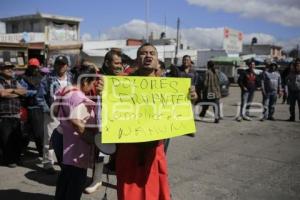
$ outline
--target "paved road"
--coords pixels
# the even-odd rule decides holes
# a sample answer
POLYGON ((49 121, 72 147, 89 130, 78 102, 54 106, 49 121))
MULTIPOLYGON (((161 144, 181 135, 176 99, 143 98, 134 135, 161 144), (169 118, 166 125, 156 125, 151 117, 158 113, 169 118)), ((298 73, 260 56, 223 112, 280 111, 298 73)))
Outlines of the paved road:
MULTIPOLYGON (((195 122, 198 130, 195 137, 179 137, 172 140, 168 151, 169 177, 173 200, 287 200, 300 199, 300 122, 284 122, 288 117, 288 106, 280 104, 276 106, 275 122, 271 121, 260 122, 257 118, 258 114, 254 114, 253 121, 249 122, 237 122, 233 119, 236 114, 239 97, 239 89, 232 87, 230 97, 221 100, 224 104, 224 119, 218 125, 207 119, 195 122)), ((47 175, 42 172, 40 162, 36 157, 36 153, 33 148, 26 156, 23 167, 12 169, 0 166, 0 200, 48 200, 53 199, 56 176, 47 175)), ((104 187, 98 192, 92 195, 83 195, 82 200, 100 200, 104 192, 104 187)), ((108 189, 108 199, 116 200, 116 194, 114 190, 108 189)), ((256 95, 256 102, 261 102, 261 97, 258 91, 256 95)), ((115 183, 114 177, 110 177, 110 181, 115 183)))

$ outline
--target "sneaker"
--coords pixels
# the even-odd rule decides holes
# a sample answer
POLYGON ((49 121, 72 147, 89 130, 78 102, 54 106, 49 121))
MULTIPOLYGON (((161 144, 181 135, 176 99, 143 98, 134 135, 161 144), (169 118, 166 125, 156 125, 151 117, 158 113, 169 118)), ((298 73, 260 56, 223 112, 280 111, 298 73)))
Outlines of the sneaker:
POLYGON ((260 120, 261 122, 265 121, 265 118, 263 116, 260 120))
POLYGON ((249 121, 253 121, 252 120, 250 117, 246 116, 242 118, 244 119, 243 120, 249 121))
POLYGON ((100 188, 102 184, 102 182, 95 182, 97 183, 92 183, 90 186, 85 188, 84 192, 87 194, 91 194, 95 192, 100 189, 100 188))
POLYGON ((219 119, 215 119, 214 123, 219 123, 219 119))
POLYGON ((237 117, 236 120, 236 121, 241 122, 242 120, 242 118, 241 117, 237 117))
POLYGON ((7 167, 12 168, 16 168, 17 166, 17 164, 15 163, 14 163, 7 164, 7 167))

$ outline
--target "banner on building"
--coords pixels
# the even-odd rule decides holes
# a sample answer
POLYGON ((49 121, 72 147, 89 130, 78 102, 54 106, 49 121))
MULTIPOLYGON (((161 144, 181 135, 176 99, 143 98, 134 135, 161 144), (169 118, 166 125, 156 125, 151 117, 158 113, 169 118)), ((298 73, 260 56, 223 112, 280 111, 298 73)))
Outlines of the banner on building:
POLYGON ((243 38, 244 37, 242 32, 240 32, 240 31, 228 28, 224 28, 224 34, 223 45, 223 49, 228 53, 238 53, 242 52, 243 38))

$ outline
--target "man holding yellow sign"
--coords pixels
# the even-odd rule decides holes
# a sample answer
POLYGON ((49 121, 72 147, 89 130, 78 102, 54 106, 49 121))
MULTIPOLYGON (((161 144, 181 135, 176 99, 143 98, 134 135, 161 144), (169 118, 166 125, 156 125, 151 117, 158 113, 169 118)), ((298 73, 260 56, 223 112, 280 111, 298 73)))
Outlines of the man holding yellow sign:
POLYGON ((155 73, 158 65, 157 50, 152 44, 144 44, 138 49, 137 56, 137 60, 138 68, 133 77, 112 77, 108 76, 104 78, 105 83, 102 98, 102 142, 107 143, 119 143, 116 154, 116 169, 118 200, 130 200, 134 199, 145 200, 155 199, 166 200, 170 200, 170 194, 167 171, 167 164, 162 139, 169 138, 193 132, 195 132, 195 127, 190 100, 198 99, 195 90, 189 90, 190 84, 190 79, 162 78, 156 78, 155 73))

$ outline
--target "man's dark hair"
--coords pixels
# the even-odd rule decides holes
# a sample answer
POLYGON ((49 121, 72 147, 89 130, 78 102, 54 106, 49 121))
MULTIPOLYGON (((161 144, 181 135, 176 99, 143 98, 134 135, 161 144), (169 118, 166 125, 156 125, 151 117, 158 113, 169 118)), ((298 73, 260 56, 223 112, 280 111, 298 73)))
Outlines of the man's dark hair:
POLYGON ((209 70, 210 69, 214 67, 214 65, 213 60, 212 62, 211 60, 207 62, 207 66, 209 70))
POLYGON ((155 46, 150 43, 146 43, 142 44, 138 49, 137 52, 137 58, 140 54, 140 52, 142 48, 146 46, 150 46, 154 48, 157 54, 157 50, 155 46))
POLYGON ((111 51, 107 52, 104 58, 104 62, 102 67, 104 66, 106 67, 110 67, 105 63, 109 62, 107 63, 111 63, 113 59, 113 56, 116 55, 120 57, 122 57, 122 55, 120 51, 113 50, 109 50, 111 51))
POLYGON ((111 70, 109 65, 112 61, 113 60, 113 56, 115 55, 122 58, 122 54, 121 51, 115 50, 109 50, 111 51, 107 52, 104 58, 104 61, 102 67, 102 71, 104 74, 111 75, 113 74, 112 70, 111 70))
POLYGON ((255 63, 255 60, 254 59, 250 59, 247 63, 247 66, 250 66, 252 64, 250 63, 255 63))
POLYGON ((188 57, 189 58, 191 59, 191 56, 189 55, 184 55, 182 59, 182 60, 188 57))
POLYGON ((77 83, 78 80, 81 75, 86 75, 83 77, 81 77, 80 82, 81 86, 84 82, 88 82, 89 83, 95 80, 96 80, 95 74, 96 75, 97 73, 95 67, 91 65, 83 64, 82 65, 75 67, 71 69, 72 76, 72 80, 73 84, 77 83))
POLYGON ((213 72, 214 74, 216 72, 215 65, 214 67, 214 62, 210 60, 207 62, 207 68, 213 72))

